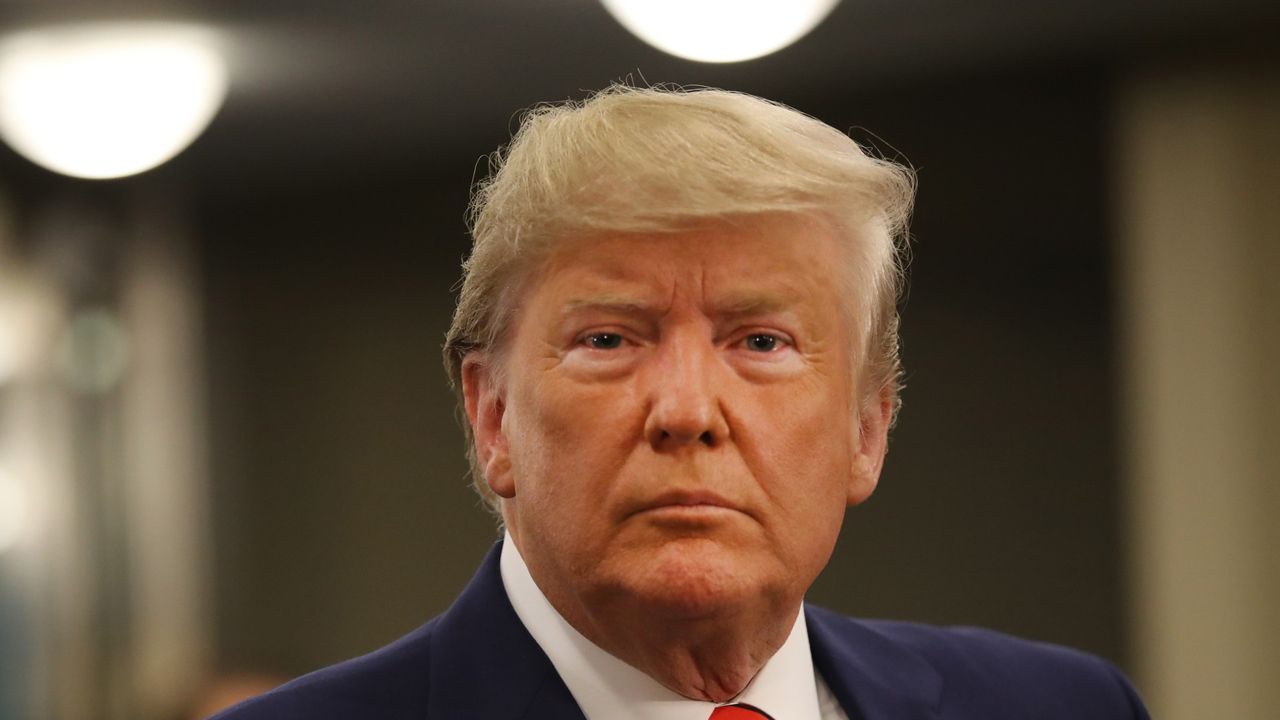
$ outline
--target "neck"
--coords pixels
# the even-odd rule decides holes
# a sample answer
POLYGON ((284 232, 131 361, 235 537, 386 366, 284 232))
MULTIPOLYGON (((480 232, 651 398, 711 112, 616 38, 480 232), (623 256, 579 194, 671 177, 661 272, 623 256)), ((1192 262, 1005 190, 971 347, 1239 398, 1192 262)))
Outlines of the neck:
POLYGON ((785 643, 799 614, 802 597, 791 598, 789 602, 776 593, 762 592, 692 614, 685 609, 652 603, 620 589, 598 591, 583 595, 556 592, 568 584, 554 581, 547 574, 556 572, 523 552, 519 539, 512 534, 514 543, 540 592, 567 623, 598 647, 635 668, 676 693, 694 700, 725 702, 740 694, 765 664, 785 643))
POLYGON ((571 625, 598 646, 648 675, 675 692, 692 699, 724 703, 740 694, 765 664, 784 645, 799 612, 798 606, 787 609, 769 607, 740 609, 693 620, 674 618, 662 612, 633 607, 600 606, 574 616, 555 606, 571 625))

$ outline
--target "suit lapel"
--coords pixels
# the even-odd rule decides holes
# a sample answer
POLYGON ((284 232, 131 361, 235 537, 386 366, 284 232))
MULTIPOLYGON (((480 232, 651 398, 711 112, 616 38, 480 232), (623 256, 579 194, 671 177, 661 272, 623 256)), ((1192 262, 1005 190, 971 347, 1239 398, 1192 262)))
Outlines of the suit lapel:
POLYGON ((811 648, 815 666, 851 720, 931 720, 938 717, 943 681, 935 668, 917 654, 856 621, 806 604, 805 609, 811 648))
POLYGON ((501 542, 490 550, 478 572, 452 606, 439 619, 431 640, 430 695, 427 717, 432 719, 481 718, 488 720, 536 720, 585 719, 551 662, 515 614, 501 581, 499 562, 501 542))

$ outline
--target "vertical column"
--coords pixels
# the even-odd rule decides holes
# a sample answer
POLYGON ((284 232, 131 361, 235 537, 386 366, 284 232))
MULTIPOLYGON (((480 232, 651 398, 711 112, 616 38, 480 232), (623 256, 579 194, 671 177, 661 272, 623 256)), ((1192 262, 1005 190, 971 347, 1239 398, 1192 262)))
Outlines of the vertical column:
POLYGON ((1217 717, 1270 717, 1280 705, 1280 453, 1280 67, 1203 68, 1132 75, 1118 87, 1116 140, 1124 397, 1131 551, 1130 572, 1136 679, 1156 717, 1171 720, 1217 717))
POLYGON ((200 304, 191 242, 177 209, 162 194, 144 196, 139 202, 121 270, 121 315, 131 333, 132 372, 122 391, 122 452, 129 523, 128 552, 130 578, 131 658, 129 694, 140 717, 174 717, 209 672, 212 658, 207 489, 200 304))

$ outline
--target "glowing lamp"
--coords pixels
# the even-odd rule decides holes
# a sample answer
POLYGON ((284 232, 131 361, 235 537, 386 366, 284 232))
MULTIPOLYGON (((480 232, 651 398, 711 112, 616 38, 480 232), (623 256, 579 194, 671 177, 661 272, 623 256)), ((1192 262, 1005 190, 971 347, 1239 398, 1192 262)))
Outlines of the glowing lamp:
POLYGON ((808 33, 827 16, 839 0, 602 0, 603 5, 623 26, 646 42, 669 54, 697 61, 715 63, 736 62, 760 57, 784 48, 808 33))
POLYGON ((227 68, 211 34, 195 27, 163 23, 111 23, 69 26, 22 32, 0 41, 0 137, 31 161, 68 176, 99 179, 127 176, 153 168, 180 153, 205 129, 224 99, 227 87, 227 68))

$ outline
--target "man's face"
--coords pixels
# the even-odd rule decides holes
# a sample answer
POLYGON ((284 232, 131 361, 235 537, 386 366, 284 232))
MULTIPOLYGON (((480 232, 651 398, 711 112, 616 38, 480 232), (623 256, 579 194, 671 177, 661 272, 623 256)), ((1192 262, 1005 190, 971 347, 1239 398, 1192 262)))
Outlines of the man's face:
POLYGON ((554 251, 524 296, 507 355, 505 387, 498 388, 480 364, 466 370, 465 390, 481 466, 491 487, 503 498, 505 520, 539 586, 563 613, 626 601, 689 619, 734 610, 754 601, 798 602, 830 556, 846 507, 868 497, 878 477, 888 415, 887 400, 859 416, 855 399, 854 347, 844 280, 847 255, 827 223, 799 216, 759 216, 678 234, 616 235, 571 241, 554 251))

